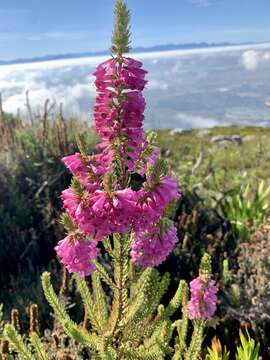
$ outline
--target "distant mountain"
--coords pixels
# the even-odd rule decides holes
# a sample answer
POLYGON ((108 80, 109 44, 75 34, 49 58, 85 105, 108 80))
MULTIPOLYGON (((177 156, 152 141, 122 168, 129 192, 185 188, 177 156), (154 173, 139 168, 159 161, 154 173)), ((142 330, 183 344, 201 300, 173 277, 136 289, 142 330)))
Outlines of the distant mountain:
MULTIPOLYGON (((150 47, 137 47, 131 50, 134 53, 142 52, 165 51, 172 50, 197 49, 204 48, 219 47, 239 45, 246 45, 252 43, 243 43, 239 44, 226 42, 218 43, 211 43, 201 42, 199 43, 175 44, 158 45, 150 47)), ((42 62, 52 60, 57 60, 86 57, 107 55, 110 52, 106 51, 101 51, 97 52, 87 52, 77 53, 57 54, 38 57, 28 58, 21 58, 12 60, 2 61, 0 59, 0 65, 18 64, 23 63, 42 62)))

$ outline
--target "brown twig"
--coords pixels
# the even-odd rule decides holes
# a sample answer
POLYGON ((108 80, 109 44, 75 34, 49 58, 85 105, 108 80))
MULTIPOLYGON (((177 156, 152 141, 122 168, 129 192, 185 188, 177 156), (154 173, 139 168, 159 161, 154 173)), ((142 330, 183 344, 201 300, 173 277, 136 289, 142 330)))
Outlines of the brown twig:
POLYGON ((29 90, 27 90, 25 94, 26 98, 26 105, 25 103, 27 110, 30 121, 30 122, 33 127, 34 123, 34 120, 32 110, 29 99, 29 90))

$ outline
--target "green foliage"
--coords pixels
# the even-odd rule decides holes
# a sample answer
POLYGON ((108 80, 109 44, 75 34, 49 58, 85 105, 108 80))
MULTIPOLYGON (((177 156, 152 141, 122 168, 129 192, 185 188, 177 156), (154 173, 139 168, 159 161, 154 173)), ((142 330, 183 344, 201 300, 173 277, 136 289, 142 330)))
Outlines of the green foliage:
MULTIPOLYGON (((4 122, 0 121, 1 148, 0 153, 0 243, 1 250, 0 255, 0 302, 5 303, 5 313, 9 312, 14 307, 18 308, 23 314, 30 301, 38 301, 42 304, 43 298, 39 283, 39 272, 53 267, 54 249, 56 241, 64 236, 63 228, 57 220, 60 210, 60 203, 59 195, 68 185, 70 181, 70 176, 61 161, 61 157, 77 150, 75 143, 76 136, 81 130, 86 133, 85 140, 88 152, 91 153, 98 138, 79 119, 65 119, 54 103, 54 111, 41 115, 32 111, 32 124, 19 117, 15 119, 12 115, 5 114, 4 122)), ((48 325, 47 304, 42 305, 42 318, 44 326, 48 325)), ((23 324, 27 323, 25 315, 22 320, 23 324)))
POLYGON ((207 348, 208 352, 208 353, 206 356, 206 360, 229 360, 230 356, 230 351, 229 353, 226 349, 226 346, 223 350, 220 342, 218 339, 214 338, 212 341, 212 346, 207 348))
MULTIPOLYGON (((48 308, 43 301, 38 281, 40 267, 48 268, 48 263, 54 254, 52 250, 55 241, 64 235, 56 220, 59 207, 58 196, 62 189, 67 186, 69 179, 65 173, 60 176, 63 168, 59 160, 60 149, 52 133, 56 133, 52 119, 46 142, 46 152, 42 148, 42 130, 37 119, 34 127, 28 125, 24 128, 17 127, 13 138, 17 145, 10 143, 10 148, 2 147, 1 151, 0 230, 1 253, 0 257, 2 286, 0 300, 5 302, 5 314, 15 304, 23 312, 30 301, 37 299, 42 306, 42 325, 48 325, 48 308), (50 248, 50 255, 45 253, 50 248)), ((157 141, 163 149, 163 155, 177 172, 181 165, 181 177, 186 176, 186 188, 191 200, 193 195, 193 185, 203 184, 196 193, 204 199, 200 204, 208 211, 207 205, 211 191, 223 190, 225 200, 232 189, 238 186, 237 174, 248 173, 244 180, 248 178, 250 188, 259 190, 253 176, 266 179, 262 193, 267 192, 268 183, 269 163, 265 160, 269 155, 269 130, 264 128, 265 140, 259 128, 223 128, 211 130, 211 134, 202 140, 205 151, 202 163, 192 178, 191 169, 199 153, 201 144, 196 130, 172 136, 166 131, 159 131, 157 141), (253 140, 245 142, 239 147, 234 146, 229 149, 223 148, 215 149, 210 141, 210 136, 226 133, 240 133, 244 136, 254 136, 253 140), (257 143, 261 143, 262 153, 258 152, 257 143), (241 159, 240 152, 246 154, 245 158, 241 159), (207 172, 211 168, 215 176, 207 172), (184 175, 183 168, 187 169, 184 175)), ((211 242, 205 240, 204 233, 214 235, 209 228, 215 218, 201 217, 198 227, 193 222, 188 230, 189 242, 186 248, 181 249, 181 256, 171 257, 171 261, 166 266, 171 266, 175 278, 183 277, 188 278, 193 275, 198 265, 198 258, 207 246, 211 249, 211 242)), ((68 149, 63 154, 74 152, 75 134, 83 125, 78 119, 72 122, 67 121, 68 135, 68 149)), ((231 289, 231 304, 238 304, 241 296, 242 285, 232 284, 231 289)), ((107 274, 104 269, 98 268, 111 287, 115 287, 110 270, 106 267, 107 274)), ((97 138, 88 130, 86 142, 88 148, 92 149, 97 138)), ((218 271, 217 264, 224 261, 212 251, 214 270, 218 271)), ((222 254, 227 238, 218 238, 219 244, 217 251, 222 254)), ((223 266, 223 279, 225 284, 229 263, 223 266)), ((105 281, 99 273, 106 294, 110 293, 105 281)), ((254 296, 246 293, 245 304, 249 303, 254 296)), ((255 206, 263 207, 269 202, 267 196, 265 202, 255 206)), ((10 131, 15 122, 9 120, 8 124, 10 131)), ((230 263, 233 256, 231 248, 229 248, 230 263)), ((252 200, 255 196, 250 189, 249 196, 252 200)), ((256 321, 262 323, 261 315, 256 317, 256 321)), ((178 330, 174 321, 174 332, 178 330)), ((109 312, 111 304, 107 299, 109 312)), ((184 233, 181 227, 180 236, 184 233)), ((190 211, 187 205, 185 211, 190 211)), ((266 216, 269 209, 265 209, 266 216)), ((251 225, 247 224, 247 230, 251 225)))
POLYGON ((248 333, 247 332, 247 336, 245 336, 240 330, 240 338, 241 344, 237 348, 236 360, 258 360, 259 358, 259 348, 260 348, 259 344, 256 345, 254 340, 252 339, 248 333))
POLYGON ((205 326, 205 321, 200 319, 194 321, 194 330, 192 336, 191 342, 184 356, 184 360, 197 360, 199 356, 202 346, 204 332, 205 326))
POLYGON ((9 342, 12 346, 15 351, 25 360, 36 360, 34 356, 32 355, 31 351, 28 347, 24 342, 22 338, 18 333, 14 327, 8 323, 5 327, 4 332, 5 337, 9 342))
MULTIPOLYGON (((113 276, 109 274, 103 265, 96 263, 97 271, 92 274, 92 291, 85 280, 76 275, 76 283, 84 304, 85 309, 90 325, 90 333, 86 331, 72 321, 55 294, 50 281, 49 273, 42 274, 42 280, 45 296, 54 310, 66 333, 84 346, 90 346, 96 353, 97 358, 154 359, 164 359, 168 354, 176 359, 179 353, 179 358, 192 360, 197 358, 201 350, 205 321, 194 321, 194 329, 190 345, 187 341, 188 327, 188 316, 186 307, 188 299, 188 287, 184 280, 180 282, 175 294, 167 306, 160 304, 169 286, 169 276, 166 272, 162 277, 156 269, 147 269, 134 276, 134 271, 127 272, 131 265, 125 266, 125 262, 129 263, 128 253, 125 249, 127 242, 122 240, 126 237, 115 236, 114 245, 110 250, 114 270, 113 276), (105 294, 102 282, 111 287, 113 295, 110 303, 105 294), (173 323, 170 319, 177 311, 182 306, 182 318, 173 323), (171 348, 171 339, 175 337, 175 347, 171 348)), ((202 260, 202 269, 210 270, 210 258, 206 254, 202 260)))
POLYGON ((33 347, 38 357, 38 359, 43 360, 50 360, 47 354, 43 344, 41 340, 37 334, 38 333, 33 332, 30 336, 30 340, 33 347))
MULTIPOLYGON (((161 360, 169 356, 174 359, 197 360, 202 345, 205 321, 193 321, 194 328, 190 344, 188 337, 188 316, 187 312, 188 292, 188 287, 185 281, 181 280, 173 297, 167 305, 160 304, 168 288, 170 279, 167 272, 162 277, 156 269, 146 269, 135 275, 134 271, 129 272, 127 277, 125 271, 131 267, 128 257, 128 253, 125 249, 126 245, 125 237, 116 236, 111 247, 111 253, 113 260, 113 275, 109 274, 103 265, 99 264, 99 268, 104 270, 97 270, 92 275, 91 288, 85 279, 75 276, 77 287, 83 301, 85 312, 89 321, 89 328, 76 324, 69 315, 64 302, 57 295, 51 283, 49 272, 44 272, 41 278, 45 296, 67 336, 78 345, 75 356, 80 355, 79 348, 88 349, 91 353, 91 359, 135 359, 152 360, 157 359, 161 360), (107 297, 104 290, 104 284, 108 285, 108 276, 114 285, 111 289, 112 298, 107 297), (182 318, 172 323, 172 318, 182 306, 182 318), (175 339, 175 344, 172 348, 172 339, 175 339), (128 266, 124 266, 126 261, 128 266)), ((30 342, 25 342, 12 325, 6 324, 4 332, 5 338, 11 344, 13 351, 24 359, 29 360, 35 359, 50 360, 50 351, 44 341, 34 332, 30 334, 30 342)), ((202 261, 202 267, 209 266, 209 258, 206 254, 202 261)))
POLYGON ((228 259, 224 259, 222 265, 222 272, 221 276, 222 275, 221 279, 222 283, 224 286, 229 283, 231 276, 230 270, 229 267, 229 263, 228 259))
POLYGON ((184 282, 180 283, 177 292, 181 289, 181 293, 182 293, 181 299, 179 299, 182 303, 182 310, 181 308, 182 315, 181 319, 176 321, 174 324, 175 328, 176 326, 177 334, 175 340, 175 353, 173 359, 176 360, 182 360, 185 358, 183 357, 187 350, 187 337, 189 321, 188 320, 188 315, 187 304, 189 297, 189 290, 187 284, 184 282))
POLYGON ((50 273, 46 272, 42 274, 42 283, 46 299, 54 310, 66 333, 77 342, 81 344, 85 345, 95 350, 99 348, 99 340, 97 336, 93 334, 89 334, 86 330, 72 321, 69 316, 60 300, 58 298, 51 284, 50 279, 50 273))
POLYGON ((234 235, 238 238, 242 238, 247 235, 251 226, 256 225, 262 224, 265 220, 266 217, 269 212, 269 204, 270 186, 265 189, 265 182, 261 181, 258 186, 254 189, 250 184, 244 186, 240 185, 236 187, 231 195, 226 197, 221 203, 221 209, 224 217, 230 221, 234 235))
POLYGON ((235 306, 239 305, 241 297, 241 290, 238 284, 232 284, 230 288, 230 298, 233 305, 235 306))
MULTIPOLYGON (((92 299, 92 303, 86 305, 85 300, 89 295, 82 295, 80 289, 79 291, 83 299, 85 309, 89 309, 92 304, 92 318, 90 328, 91 333, 101 334, 105 331, 106 334, 100 347, 106 349, 100 356, 103 358, 116 358, 117 354, 114 349, 115 345, 111 339, 111 333, 112 325, 117 323, 115 335, 119 340, 123 336, 125 326, 128 326, 129 334, 139 339, 136 351, 133 351, 132 346, 128 341, 128 336, 126 336, 124 349, 122 349, 123 353, 126 358, 146 358, 153 359, 158 355, 160 359, 166 355, 174 359, 183 359, 184 354, 190 346, 190 337, 188 332, 189 324, 185 307, 183 305, 181 313, 179 310, 184 301, 183 298, 186 297, 187 302, 188 295, 184 296, 184 292, 188 291, 186 283, 182 281, 179 285, 178 293, 175 298, 176 302, 172 300, 166 305, 160 304, 163 298, 160 294, 165 292, 164 289, 168 287, 168 280, 167 275, 163 277, 162 287, 160 283, 162 276, 155 273, 151 274, 147 272, 138 274, 136 271, 130 269, 126 272, 128 275, 124 282, 127 287, 127 296, 123 307, 125 314, 125 319, 134 311, 133 317, 137 319, 141 317, 145 310, 139 305, 144 302, 136 294, 142 285, 145 294, 154 293, 159 293, 160 300, 156 299, 157 306, 153 307, 155 309, 146 311, 145 314, 150 314, 146 322, 147 327, 142 319, 135 327, 136 329, 131 334, 132 321, 126 323, 123 319, 116 321, 116 315, 119 308, 119 299, 115 302, 109 294, 117 295, 117 278, 119 278, 119 266, 114 279, 114 272, 104 263, 98 265, 98 268, 95 276, 98 276, 99 280, 94 280, 90 284, 86 282, 86 286, 92 299), (99 323, 94 326, 94 319, 98 319, 99 311, 103 311, 109 315, 104 317, 108 319, 107 324, 100 316, 99 323), (95 286, 99 287, 98 295, 94 295, 94 288, 91 287, 95 281, 95 286), (180 314, 181 318, 178 320, 172 319, 173 313, 180 314), (135 332, 141 327, 145 332, 143 336, 135 332), (152 286, 153 279, 159 283, 158 287, 152 286), (168 335, 168 339, 161 335, 162 331, 168 335), (172 339, 175 341, 174 350, 172 349, 173 343, 172 339), (112 309, 114 309, 114 315, 111 314, 112 309), (138 301, 137 308, 134 304, 138 301), (139 278, 143 282, 138 282, 139 278), (150 286, 148 282, 150 277, 150 286), (115 305, 112 307, 112 302, 115 305), (170 331, 173 331, 172 336, 170 331), (159 339, 162 339, 161 344, 159 339), (106 296, 104 297, 105 292, 106 296)), ((14 221, 21 226, 25 224, 30 225, 26 222, 33 222, 33 228, 36 223, 36 219, 32 214, 33 207, 29 207, 28 197, 31 195, 31 205, 33 202, 33 195, 28 193, 26 194, 19 190, 18 193, 14 192, 15 185, 20 182, 22 178, 29 177, 29 190, 30 186, 35 190, 39 190, 43 180, 39 178, 41 174, 45 174, 48 168, 48 164, 53 164, 53 161, 59 161, 52 157, 44 162, 45 165, 41 165, 41 158, 37 158, 38 141, 33 145, 30 135, 26 136, 21 132, 20 137, 29 154, 29 161, 25 155, 25 164, 19 165, 12 169, 18 177, 12 189, 11 172, 9 177, 3 175, 3 182, 10 186, 11 192, 10 198, 12 201, 8 204, 15 204, 20 212, 18 219, 23 219, 18 221, 14 216, 14 221), (19 200, 14 197, 19 195, 19 200)), ((44 205, 48 198, 51 202, 55 195, 42 192, 35 199, 37 206, 44 209, 44 205)), ((55 174, 58 168, 56 165, 49 165, 49 173, 46 175, 55 174)), ((14 231, 14 225, 9 226, 5 225, 0 229, 14 231)), ((59 231, 55 225, 53 231, 54 233, 53 238, 59 237, 59 231)), ((229 264, 224 262, 224 280, 226 277, 229 264)), ((48 219, 52 220, 56 216, 50 218, 47 214, 43 213, 39 216, 46 220, 48 219)), ((2 222, 8 213, 6 207, 2 213, 2 222)), ((181 151, 177 151, 177 154, 170 154, 172 162, 181 151)), ((106 251, 108 248, 111 255, 115 249, 111 248, 108 241, 106 251)), ((71 328, 74 332, 75 336, 79 336, 77 327, 71 328)), ((82 347, 86 346, 87 342, 84 337, 81 342, 82 347)), ((3 194, 8 195, 7 186, 3 189, 3 194)), ((177 263, 174 263, 175 277, 178 266, 177 263)), ((58 195, 60 191, 58 187, 53 191, 58 195)), ((25 288, 31 288, 32 293, 31 282, 27 286, 21 285, 25 288)), ((203 250, 202 242, 200 237, 200 251, 203 250)), ((70 227, 72 225, 65 219, 66 224, 70 227)), ((163 139, 162 145, 166 147, 165 139, 163 139)), ((249 197, 254 195, 249 190, 249 197)), ((33 351, 34 347, 32 343, 30 350, 33 351)), ((262 193, 266 192, 264 185, 262 193)), ((3 201, 4 206, 9 201, 3 201)), ((238 287, 235 293, 241 291, 238 287)), ((39 233, 34 236, 40 238, 39 233)), ((8 240, 3 243, 8 245, 8 240)), ((51 232, 46 235, 49 238, 51 232)), ((35 298, 36 294, 30 294, 35 298)), ((126 263, 123 267, 128 268, 126 263)), ((188 253, 185 254, 188 260, 188 253)), ((235 297, 240 298, 236 293, 235 297)), ((183 137, 188 137, 184 133, 183 137)), ((71 332, 67 332, 71 337, 71 332)), ((82 337, 85 336, 84 330, 82 337)), ((27 183, 24 180, 23 185, 27 183)), ((192 252, 194 257, 194 251, 190 251, 192 252)), ((9 253, 13 256, 13 252, 9 253)), ((252 188, 255 188, 252 183, 252 188)), ((179 138, 177 142, 179 145, 179 138)), ((205 219, 204 224, 207 223, 205 219)), ((78 281, 77 286, 79 290, 78 281)), ((82 328, 78 325, 80 330, 82 328)), ((115 253, 116 262, 117 258, 115 253)), ((158 141, 160 142, 160 136, 158 141)), ((61 186, 65 186, 63 183, 61 186)))

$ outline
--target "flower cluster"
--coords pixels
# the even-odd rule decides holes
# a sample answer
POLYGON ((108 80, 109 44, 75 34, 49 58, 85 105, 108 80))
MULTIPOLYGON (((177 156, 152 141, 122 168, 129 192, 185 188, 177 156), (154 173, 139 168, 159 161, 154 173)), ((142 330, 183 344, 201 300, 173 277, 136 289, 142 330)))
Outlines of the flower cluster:
POLYGON ((124 159, 125 163, 129 170, 134 170, 135 163, 138 160, 143 149, 144 142, 142 125, 144 117, 145 101, 141 92, 144 88, 147 82, 144 78, 147 72, 141 68, 142 64, 138 61, 128 58, 113 58, 99 65, 95 73, 96 79, 95 83, 98 93, 94 110, 94 117, 96 126, 96 130, 103 140, 103 144, 109 148, 117 146, 119 155, 124 159))
POLYGON ((132 243, 132 247, 131 254, 133 261, 135 264, 142 267, 155 266, 159 265, 170 253, 178 240, 176 229, 171 223, 167 228, 163 229, 159 226, 154 226, 142 231, 136 232, 134 235, 134 239, 132 243))
POLYGON ((99 250, 97 247, 97 240, 88 240, 84 239, 80 236, 68 235, 65 239, 61 240, 56 247, 57 254, 61 258, 63 263, 67 268, 69 272, 76 272, 83 276, 89 275, 94 269, 94 267, 91 261, 95 259, 98 256, 99 250))
POLYGON ((145 76, 146 72, 139 61, 124 57, 118 56, 99 65, 95 73, 97 93, 96 104, 94 108, 94 115, 96 131, 103 141, 96 147, 102 152, 90 156, 79 153, 65 157, 63 161, 75 179, 69 188, 63 191, 61 197, 63 204, 72 226, 68 236, 57 245, 56 249, 57 253, 70 272, 78 272, 83 276, 87 275, 94 270, 93 260, 98 256, 97 243, 114 233, 123 234, 132 234, 131 257, 135 264, 144 267, 159 265, 169 254, 177 241, 177 234, 173 224, 164 220, 167 206, 180 196, 178 184, 168 175, 159 158, 159 150, 144 137, 143 126, 145 103, 142 92, 146 84, 145 76))
POLYGON ((202 275, 200 275, 190 283, 191 298, 188 304, 188 311, 190 319, 199 319, 210 320, 214 314, 216 310, 217 296, 218 289, 216 286, 216 282, 202 275))

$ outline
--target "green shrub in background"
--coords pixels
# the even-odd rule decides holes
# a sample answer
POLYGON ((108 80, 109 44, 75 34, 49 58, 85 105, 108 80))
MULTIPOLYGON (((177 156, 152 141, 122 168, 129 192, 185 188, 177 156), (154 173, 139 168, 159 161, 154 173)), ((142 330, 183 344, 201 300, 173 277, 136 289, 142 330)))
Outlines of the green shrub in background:
POLYGON ((227 196, 220 204, 221 210, 224 217, 230 222, 234 236, 238 239, 242 239, 248 236, 250 229, 263 223, 269 214, 269 210, 270 206, 269 202, 270 188, 265 186, 265 181, 262 180, 256 187, 245 183, 238 186, 232 190, 232 194, 227 196))
MULTIPOLYGON (((235 355, 235 360, 260 360, 259 354, 259 350, 260 346, 253 340, 247 332, 246 337, 241 330, 240 332, 240 343, 238 347, 237 346, 237 351, 235 355)), ((221 344, 219 340, 215 338, 212 342, 211 348, 208 348, 208 353, 206 356, 205 360, 227 360, 231 359, 230 354, 226 349, 226 347, 223 349, 221 344)))
POLYGON ((0 132, 1 136, 0 165, 0 282, 1 289, 0 302, 5 302, 5 311, 9 312, 13 307, 17 307, 23 315, 25 306, 32 301, 42 300, 42 293, 39 283, 39 276, 43 268, 48 268, 49 264, 55 256, 53 249, 57 240, 63 236, 63 229, 57 220, 60 210, 60 203, 59 194, 69 183, 70 177, 60 159, 63 155, 77 150, 76 137, 83 131, 88 130, 85 139, 89 152, 93 151, 97 140, 94 134, 87 126, 75 119, 66 120, 60 115, 48 109, 41 117, 31 111, 33 124, 26 123, 6 113, 0 114, 0 132))
POLYGON ((240 330, 240 338, 241 344, 237 348, 236 360, 258 360, 259 358, 259 348, 260 348, 259 344, 256 345, 254 340, 250 337, 248 333, 246 338, 243 333, 240 330))
POLYGON ((229 360, 230 358, 230 352, 227 351, 225 346, 224 350, 219 340, 216 338, 215 337, 212 341, 211 347, 208 347, 208 353, 205 360, 229 360))

